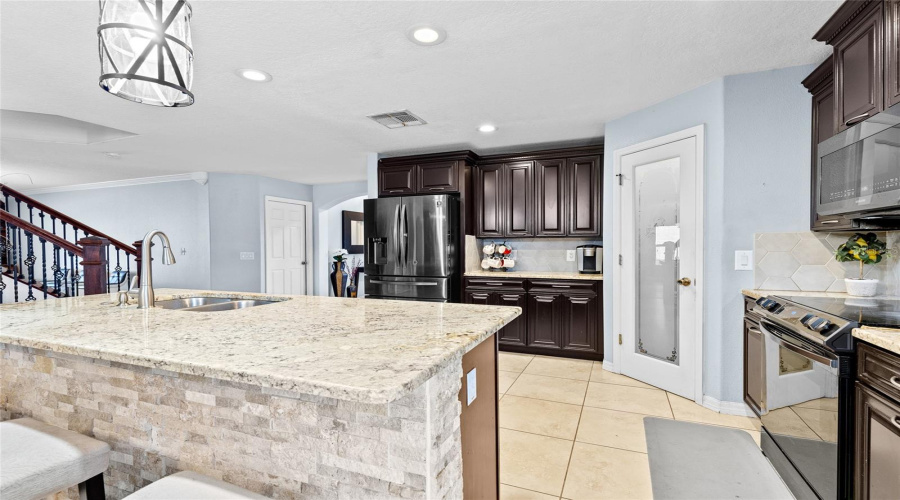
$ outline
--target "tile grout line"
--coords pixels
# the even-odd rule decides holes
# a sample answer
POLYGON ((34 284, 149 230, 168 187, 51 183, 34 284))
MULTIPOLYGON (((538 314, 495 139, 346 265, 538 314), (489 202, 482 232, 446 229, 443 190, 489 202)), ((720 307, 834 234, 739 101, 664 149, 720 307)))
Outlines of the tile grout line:
POLYGON ((810 431, 823 442, 825 441, 812 427, 809 423, 804 420, 802 416, 797 413, 791 406, 786 407, 789 408, 794 415, 797 416, 810 431))
POLYGON ((578 424, 576 426, 576 433, 574 439, 573 437, 572 445, 567 463, 566 469, 562 483, 559 496, 561 498, 564 492, 569 470, 571 466, 572 457, 574 453, 574 448, 577 437, 578 432, 578 428, 580 427, 581 418, 584 410, 584 405, 582 405, 581 411, 579 414, 578 424))
POLYGON ((500 482, 501 485, 509 486, 515 488, 524 490, 540 494, 541 495, 553 496, 553 495, 539 491, 507 483, 500 482))

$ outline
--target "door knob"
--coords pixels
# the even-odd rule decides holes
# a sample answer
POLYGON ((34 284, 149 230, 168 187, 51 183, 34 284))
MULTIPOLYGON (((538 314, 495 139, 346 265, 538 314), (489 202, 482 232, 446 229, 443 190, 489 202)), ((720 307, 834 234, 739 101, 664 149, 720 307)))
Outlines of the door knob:
POLYGON ((686 287, 691 285, 692 282, 690 278, 682 278, 678 280, 677 279, 677 283, 681 285, 686 287))

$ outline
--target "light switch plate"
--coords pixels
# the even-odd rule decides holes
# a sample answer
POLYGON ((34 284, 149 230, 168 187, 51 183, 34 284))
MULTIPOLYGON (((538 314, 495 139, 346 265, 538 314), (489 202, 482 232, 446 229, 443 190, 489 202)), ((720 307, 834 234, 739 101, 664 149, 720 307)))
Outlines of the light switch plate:
POLYGON ((240 252, 240 260, 255 260, 255 253, 253 252, 240 252))
POLYGON ((467 406, 469 406, 473 403, 477 396, 477 387, 476 368, 474 368, 466 374, 466 384, 467 406))
POLYGON ((576 259, 576 251, 574 250, 567 250, 566 257, 568 262, 574 262, 576 259))
POLYGON ((753 270, 754 267, 753 262, 753 251, 746 250, 744 251, 735 251, 735 263, 734 270, 753 270))

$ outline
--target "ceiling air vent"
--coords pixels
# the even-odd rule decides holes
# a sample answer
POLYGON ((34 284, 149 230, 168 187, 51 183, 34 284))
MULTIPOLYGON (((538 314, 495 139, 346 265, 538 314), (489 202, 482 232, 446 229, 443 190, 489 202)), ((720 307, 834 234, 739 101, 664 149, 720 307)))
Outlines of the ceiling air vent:
POLYGON ((390 129, 427 124, 424 120, 413 114, 407 110, 403 110, 394 112, 371 115, 367 117, 390 129))

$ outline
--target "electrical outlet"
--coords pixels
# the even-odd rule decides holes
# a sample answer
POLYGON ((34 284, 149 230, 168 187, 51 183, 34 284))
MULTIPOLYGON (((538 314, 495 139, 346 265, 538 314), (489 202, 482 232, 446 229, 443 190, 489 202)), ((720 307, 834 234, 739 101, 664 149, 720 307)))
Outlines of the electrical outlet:
POLYGON ((567 261, 570 262, 574 262, 576 259, 576 251, 574 250, 567 250, 566 257, 567 261))
POLYGON ((253 252, 240 252, 240 260, 255 260, 255 253, 253 252))
POLYGON ((734 270, 753 270, 753 251, 735 251, 735 263, 734 270))
POLYGON ((477 381, 476 368, 474 368, 466 374, 466 386, 467 406, 470 406, 475 400, 477 396, 477 381))

